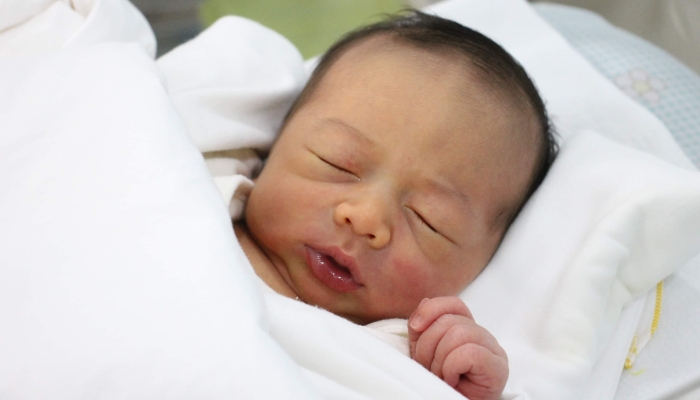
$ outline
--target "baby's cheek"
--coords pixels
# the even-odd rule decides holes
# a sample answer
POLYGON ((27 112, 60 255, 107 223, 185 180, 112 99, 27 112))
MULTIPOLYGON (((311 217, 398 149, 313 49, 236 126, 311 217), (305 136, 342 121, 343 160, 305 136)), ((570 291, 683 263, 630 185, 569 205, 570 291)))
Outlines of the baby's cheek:
POLYGON ((419 260, 413 260, 405 258, 393 259, 392 266, 393 272, 391 281, 390 290, 394 299, 402 299, 401 303, 412 312, 422 299, 435 297, 440 295, 442 289, 443 283, 432 267, 427 262, 419 260))
POLYGON ((444 264, 438 265, 424 258, 415 255, 411 257, 397 257, 392 260, 392 285, 395 298, 405 299, 405 306, 413 310, 422 299, 443 296, 451 296, 459 294, 469 283, 473 278, 473 274, 469 272, 469 268, 458 263, 444 264))

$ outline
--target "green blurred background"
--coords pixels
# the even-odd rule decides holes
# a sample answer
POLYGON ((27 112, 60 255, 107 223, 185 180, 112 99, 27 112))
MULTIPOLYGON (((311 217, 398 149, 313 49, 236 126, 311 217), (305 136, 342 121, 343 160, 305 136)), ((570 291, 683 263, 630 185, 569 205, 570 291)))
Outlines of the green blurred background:
POLYGON ((406 0, 266 0, 206 0, 199 6, 199 17, 204 27, 208 26, 221 16, 231 14, 243 16, 257 21, 279 32, 295 44, 306 59, 323 52, 336 40, 346 32, 362 25, 377 21, 383 14, 397 11, 408 6, 406 0))
POLYGON ((191 39, 219 18, 226 15, 240 15, 257 21, 279 32, 290 40, 298 47, 305 58, 310 58, 323 52, 344 33, 363 25, 377 21, 385 14, 394 12, 407 7, 421 8, 437 0, 129 0, 144 13, 156 35, 158 43, 158 55, 162 55, 178 45, 191 39))

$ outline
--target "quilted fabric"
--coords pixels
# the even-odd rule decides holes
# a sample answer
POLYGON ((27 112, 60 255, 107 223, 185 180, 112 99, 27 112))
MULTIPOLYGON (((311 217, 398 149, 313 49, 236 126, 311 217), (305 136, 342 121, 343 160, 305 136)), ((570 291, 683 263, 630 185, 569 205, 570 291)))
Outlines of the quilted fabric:
POLYGON ((622 90, 653 113, 665 124, 686 154, 696 166, 700 167, 700 76, 662 49, 634 35, 612 25, 603 18, 592 12, 568 6, 549 4, 536 4, 533 9, 563 35, 569 43, 587 59, 596 69, 613 82, 622 90))

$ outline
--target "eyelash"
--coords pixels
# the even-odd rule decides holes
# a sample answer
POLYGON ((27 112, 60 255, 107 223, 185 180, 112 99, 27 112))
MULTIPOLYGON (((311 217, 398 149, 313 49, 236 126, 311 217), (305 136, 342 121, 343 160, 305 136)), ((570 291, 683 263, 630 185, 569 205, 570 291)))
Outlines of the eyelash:
POLYGON ((439 232, 431 225, 417 212, 413 210, 412 210, 420 222, 421 223, 434 232, 439 234, 439 232))
POLYGON ((332 163, 321 157, 317 155, 318 158, 326 164, 339 171, 340 172, 348 174, 355 176, 355 174, 332 163))

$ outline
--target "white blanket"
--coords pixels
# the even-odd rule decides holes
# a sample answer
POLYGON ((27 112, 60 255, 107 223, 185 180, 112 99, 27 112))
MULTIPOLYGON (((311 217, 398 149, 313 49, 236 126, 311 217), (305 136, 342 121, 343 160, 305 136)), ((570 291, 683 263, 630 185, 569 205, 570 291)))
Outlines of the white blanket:
POLYGON ((10 57, 37 54, 69 47, 89 46, 94 44, 112 42, 137 43, 153 58, 156 52, 156 42, 153 32, 142 14, 129 1, 113 0, 0 0, 0 57, 10 57))
MULTIPOLYGON (((0 193, 0 241, 3 270, 0 313, 4 327, 0 332, 0 392, 26 398, 170 398, 185 395, 191 398, 461 398, 457 393, 412 361, 352 323, 331 314, 273 294, 261 296, 249 264, 231 233, 227 213, 201 160, 184 137, 185 129, 202 151, 269 146, 280 117, 304 78, 301 61, 287 41, 258 25, 232 18, 157 63, 167 81, 167 97, 160 73, 136 45, 65 46, 58 52, 0 62, 0 124, 8 129, 0 144, 0 185, 9 189, 0 193), (234 56, 241 49, 275 49, 254 60, 234 56), (258 80, 242 79, 239 71, 256 71, 258 80), (238 131, 247 129, 244 142, 236 142, 238 131)), ((593 366, 613 354, 601 369, 612 373, 629 343, 608 348, 612 338, 633 332, 639 318, 621 309, 700 250, 700 179, 695 172, 670 166, 649 155, 608 142, 601 134, 686 168, 690 165, 659 122, 614 90, 584 62, 520 0, 451 1, 435 9, 458 20, 467 17, 519 57, 541 89, 565 141, 561 155, 542 188, 523 211, 491 265, 463 295, 478 321, 490 329, 509 352, 512 370, 505 398, 611 398, 617 381, 592 380, 593 366)), ((95 4, 119 4, 119 0, 99 0, 95 4)))

